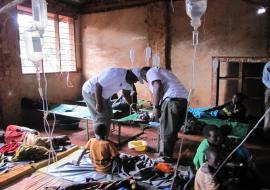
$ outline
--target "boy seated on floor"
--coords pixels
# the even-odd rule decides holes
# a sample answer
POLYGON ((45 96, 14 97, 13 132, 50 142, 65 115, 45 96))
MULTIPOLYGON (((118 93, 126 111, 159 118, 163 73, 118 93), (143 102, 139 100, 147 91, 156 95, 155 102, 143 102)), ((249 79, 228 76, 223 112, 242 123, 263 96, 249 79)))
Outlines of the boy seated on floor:
POLYGON ((220 189, 219 186, 220 186, 216 179, 213 176, 218 167, 221 162, 221 155, 219 151, 216 147, 210 147, 206 150, 205 155, 206 153, 206 161, 198 170, 195 177, 194 188, 194 190, 216 190, 220 189))
POLYGON ((195 177, 194 188, 196 190, 241 190, 239 189, 248 190, 260 190, 263 184, 258 177, 256 171, 251 171, 252 175, 250 176, 249 172, 245 170, 245 166, 238 164, 235 162, 227 162, 215 176, 214 175, 221 162, 225 159, 225 155, 216 147, 210 146, 205 152, 206 161, 202 165, 198 170, 195 177))
POLYGON ((197 170, 201 167, 201 166, 206 160, 205 154, 206 150, 210 147, 216 147, 220 150, 222 150, 223 149, 222 144, 222 136, 220 130, 217 126, 213 125, 206 125, 203 130, 203 135, 205 138, 200 144, 193 159, 193 162, 197 170))
MULTIPOLYGON (((244 146, 240 146, 237 150, 231 157, 224 167, 225 169, 224 171, 218 173, 223 173, 223 175, 219 176, 219 181, 222 185, 222 189, 234 189, 238 186, 239 187, 246 187, 243 189, 251 189, 255 190, 256 188, 252 185, 256 184, 255 181, 260 181, 260 175, 256 169, 256 167, 251 159, 252 157, 248 151, 244 146), (238 179, 237 183, 230 182, 228 179, 238 179), (226 188, 225 188, 223 184, 227 180, 226 188), (252 188, 246 188, 250 186, 252 188), (227 186, 230 184, 230 187, 227 186), (245 182, 248 181, 249 183, 245 182)), ((207 157, 206 153, 208 148, 214 148, 219 151, 219 154, 223 156, 228 156, 229 154, 238 144, 232 143, 231 139, 226 136, 230 133, 230 126, 224 125, 219 128, 213 125, 205 126, 203 131, 206 138, 201 143, 198 148, 195 156, 194 157, 193 162, 197 170, 203 165, 203 163, 207 162, 207 157)))
MULTIPOLYGON (((194 157, 193 162, 197 170, 199 169, 202 164, 206 161, 205 155, 205 151, 206 151, 208 147, 215 147, 219 149, 224 155, 229 155, 229 153, 239 144, 235 143, 234 143, 232 139, 228 138, 228 135, 231 134, 231 127, 227 125, 220 126, 219 129, 217 126, 213 125, 208 125, 204 127, 203 131, 203 135, 205 138, 200 144, 198 148, 194 157)), ((250 155, 247 149, 243 146, 241 146, 235 153, 233 156, 233 161, 245 163, 246 161, 250 159, 250 155)))
POLYGON ((111 173, 112 170, 113 160, 119 158, 119 153, 113 143, 112 143, 107 140, 108 134, 108 129, 106 125, 102 123, 98 123, 94 125, 95 138, 91 138, 87 143, 85 146, 83 151, 78 159, 74 164, 79 165, 80 161, 87 150, 89 151, 89 156, 92 161, 93 165, 95 166, 95 170, 98 172, 107 173, 111 173))

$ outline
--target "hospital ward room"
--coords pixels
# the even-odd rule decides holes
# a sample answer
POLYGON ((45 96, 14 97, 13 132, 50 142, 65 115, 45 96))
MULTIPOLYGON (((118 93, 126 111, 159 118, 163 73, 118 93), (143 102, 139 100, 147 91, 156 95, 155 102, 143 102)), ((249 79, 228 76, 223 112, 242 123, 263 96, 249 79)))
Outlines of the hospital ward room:
POLYGON ((270 190, 270 0, 0 0, 0 190, 257 190, 270 190))

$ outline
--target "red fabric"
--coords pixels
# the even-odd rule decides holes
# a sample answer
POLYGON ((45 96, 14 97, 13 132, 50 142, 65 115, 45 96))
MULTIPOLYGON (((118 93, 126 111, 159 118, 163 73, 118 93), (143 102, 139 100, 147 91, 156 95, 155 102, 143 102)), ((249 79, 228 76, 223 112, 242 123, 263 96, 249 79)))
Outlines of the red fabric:
POLYGON ((10 154, 14 154, 17 149, 20 145, 20 143, 10 143, 12 144, 7 144, 0 148, 0 153, 7 154, 7 153, 10 154))
POLYGON ((20 126, 14 125, 9 125, 6 130, 5 133, 5 143, 8 144, 16 142, 22 142, 26 133, 26 132, 21 131, 20 126))
POLYGON ((165 173, 173 173, 174 172, 174 168, 172 168, 172 166, 170 164, 166 163, 159 163, 154 167, 157 169, 165 173))

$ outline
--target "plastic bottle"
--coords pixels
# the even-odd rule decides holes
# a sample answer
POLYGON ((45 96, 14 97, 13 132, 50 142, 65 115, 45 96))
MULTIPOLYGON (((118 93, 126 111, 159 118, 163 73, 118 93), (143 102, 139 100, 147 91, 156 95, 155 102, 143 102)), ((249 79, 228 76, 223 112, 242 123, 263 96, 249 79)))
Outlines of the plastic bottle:
POLYGON ((47 25, 48 20, 47 11, 47 4, 46 0, 32 0, 32 10, 33 22, 33 26, 41 32, 44 31, 47 25))
POLYGON ((147 64, 148 66, 149 64, 150 59, 151 57, 151 49, 148 45, 145 50, 145 60, 147 64))
POLYGON ((160 67, 160 58, 158 54, 159 53, 155 53, 153 56, 153 67, 160 67))
POLYGON ((134 66, 135 60, 135 51, 132 47, 130 50, 130 60, 132 64, 132 66, 134 66))
POLYGON ((29 29, 31 30, 27 30, 23 33, 25 45, 26 55, 29 60, 35 63, 39 62, 43 59, 42 46, 42 42, 41 37, 39 31, 29 29))
POLYGON ((201 23, 201 16, 205 13, 207 6, 207 0, 185 0, 186 7, 186 11, 187 15, 191 18, 191 26, 193 26, 194 30, 196 30, 200 27, 201 23))

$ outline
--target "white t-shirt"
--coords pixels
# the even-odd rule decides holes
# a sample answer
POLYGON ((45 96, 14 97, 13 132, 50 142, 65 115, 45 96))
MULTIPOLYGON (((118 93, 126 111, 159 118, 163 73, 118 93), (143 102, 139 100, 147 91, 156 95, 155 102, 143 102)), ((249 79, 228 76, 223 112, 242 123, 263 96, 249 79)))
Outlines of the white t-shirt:
POLYGON ((164 93, 162 98, 163 100, 168 97, 173 98, 186 98, 187 100, 188 94, 188 93, 184 86, 182 84, 172 72, 168 70, 157 67, 154 67, 147 71, 146 78, 148 82, 149 87, 152 93, 153 93, 153 89, 152 82, 158 80, 160 80, 163 86, 163 91, 164 93))
POLYGON ((97 81, 102 87, 102 96, 105 100, 109 98, 114 94, 118 92, 123 89, 128 90, 133 90, 132 86, 128 82, 127 84, 126 77, 127 71, 126 69, 118 68, 111 68, 98 75, 94 76, 90 79, 85 82, 82 88, 82 90, 86 92, 87 93, 95 93, 96 89, 96 87, 97 81))

